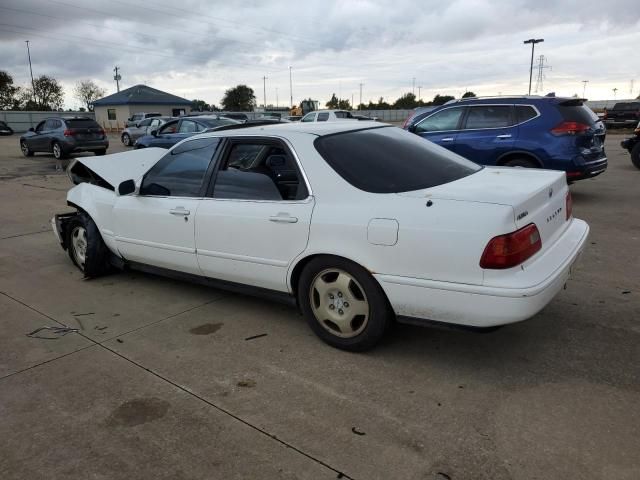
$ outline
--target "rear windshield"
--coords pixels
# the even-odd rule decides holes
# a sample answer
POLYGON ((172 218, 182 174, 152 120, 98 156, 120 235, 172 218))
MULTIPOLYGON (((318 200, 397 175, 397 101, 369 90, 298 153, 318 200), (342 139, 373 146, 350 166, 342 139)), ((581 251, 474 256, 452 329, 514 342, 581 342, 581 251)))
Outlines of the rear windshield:
POLYGON ((481 167, 429 141, 396 127, 376 127, 374 128, 352 131, 320 137, 313 142, 316 149, 324 159, 339 175, 356 188, 373 193, 395 193, 429 188, 457 180, 478 171, 481 167))
POLYGON ((598 116, 588 107, 584 105, 578 106, 567 106, 559 105, 558 108, 560 113, 565 121, 570 121, 577 122, 589 125, 592 125, 599 120, 598 116))
POLYGON ((98 123, 91 119, 64 119, 66 125, 70 128, 100 128, 98 123))
POLYGON ((214 127, 233 124, 237 124, 240 123, 236 121, 231 119, 219 118, 221 119, 200 119, 198 120, 209 127, 214 127))
POLYGON ((629 102, 625 103, 616 103, 613 108, 613 110, 640 110, 640 102, 629 102))

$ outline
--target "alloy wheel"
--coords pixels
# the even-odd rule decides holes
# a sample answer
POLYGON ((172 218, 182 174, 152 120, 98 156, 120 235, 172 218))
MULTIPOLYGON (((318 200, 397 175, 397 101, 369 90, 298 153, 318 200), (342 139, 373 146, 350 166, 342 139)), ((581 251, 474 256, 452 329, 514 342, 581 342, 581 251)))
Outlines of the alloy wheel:
POLYGON ((87 236, 86 229, 81 226, 76 226, 71 233, 71 245, 74 258, 79 266, 84 269, 86 259, 87 241, 87 236))

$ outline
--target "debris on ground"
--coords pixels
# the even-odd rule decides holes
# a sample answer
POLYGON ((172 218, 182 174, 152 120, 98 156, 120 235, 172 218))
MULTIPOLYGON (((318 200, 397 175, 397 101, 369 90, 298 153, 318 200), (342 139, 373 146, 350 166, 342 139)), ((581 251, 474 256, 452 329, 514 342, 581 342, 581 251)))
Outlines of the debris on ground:
POLYGON ((351 428, 352 433, 353 433, 357 435, 362 436, 366 435, 366 433, 365 432, 358 429, 355 426, 351 428))
POLYGON ((78 333, 80 329, 76 328, 72 328, 65 325, 61 326, 49 326, 41 327, 31 332, 25 335, 32 338, 45 339, 56 339, 69 333, 78 333), (48 331, 54 336, 45 336, 45 334, 40 334, 44 331, 48 331))
POLYGON ((244 380, 238 381, 236 385, 240 387, 250 388, 255 387, 256 383, 255 381, 251 379, 246 379, 248 380, 244 380))
POLYGON ((245 341, 253 340, 259 338, 264 337, 268 335, 267 333, 261 333, 263 334, 259 334, 248 337, 245 338, 245 341))

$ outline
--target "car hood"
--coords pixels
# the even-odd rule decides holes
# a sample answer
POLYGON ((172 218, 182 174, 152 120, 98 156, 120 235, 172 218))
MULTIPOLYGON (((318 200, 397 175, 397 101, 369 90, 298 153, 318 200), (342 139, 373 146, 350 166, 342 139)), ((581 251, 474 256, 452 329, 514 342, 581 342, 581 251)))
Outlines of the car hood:
POLYGON ((90 157, 80 157, 75 159, 75 164, 69 169, 72 170, 77 163, 81 164, 115 188, 123 181, 131 179, 137 180, 162 158, 167 153, 167 149, 157 148, 146 148, 102 156, 90 157))

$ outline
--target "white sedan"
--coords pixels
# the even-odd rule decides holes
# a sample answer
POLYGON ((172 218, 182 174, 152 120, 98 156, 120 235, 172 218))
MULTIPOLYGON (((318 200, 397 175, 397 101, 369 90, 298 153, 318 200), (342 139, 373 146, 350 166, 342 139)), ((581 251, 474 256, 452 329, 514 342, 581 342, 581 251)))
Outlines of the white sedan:
POLYGON ((58 239, 85 276, 97 276, 116 268, 136 268, 205 282, 212 285, 296 301, 315 333, 330 345, 347 350, 364 350, 375 345, 395 321, 422 324, 437 322, 487 328, 524 320, 536 314, 562 289, 587 238, 589 225, 571 215, 571 199, 563 171, 482 167, 396 127, 373 122, 287 124, 208 133, 186 139, 170 150, 152 148, 100 157, 78 158, 68 171, 75 185, 67 194, 68 204, 78 212, 57 215, 51 220, 58 239))

